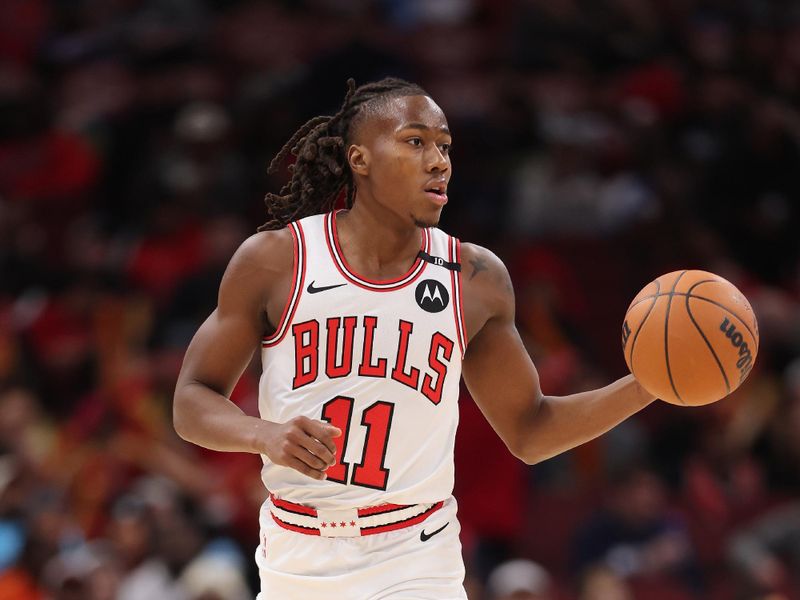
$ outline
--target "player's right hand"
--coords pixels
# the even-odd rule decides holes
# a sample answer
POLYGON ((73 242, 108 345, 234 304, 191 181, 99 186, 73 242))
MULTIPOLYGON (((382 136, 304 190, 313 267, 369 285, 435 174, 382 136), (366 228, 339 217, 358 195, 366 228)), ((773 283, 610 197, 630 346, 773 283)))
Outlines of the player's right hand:
POLYGON ((261 436, 265 449, 263 453, 275 464, 292 468, 307 476, 319 480, 323 480, 327 477, 325 471, 336 462, 335 456, 336 448, 332 440, 342 434, 341 430, 325 422, 311 419, 304 416, 298 416, 285 423, 280 424, 263 421, 265 427, 261 436))

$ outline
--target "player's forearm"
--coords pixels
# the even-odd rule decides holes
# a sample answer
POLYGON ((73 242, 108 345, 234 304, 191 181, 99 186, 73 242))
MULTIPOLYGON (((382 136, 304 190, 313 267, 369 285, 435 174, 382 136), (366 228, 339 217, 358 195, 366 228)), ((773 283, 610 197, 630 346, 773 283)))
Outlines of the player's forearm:
POLYGON ((269 425, 267 421, 246 415, 230 400, 199 382, 181 383, 176 390, 173 408, 173 424, 178 435, 185 440, 206 448, 220 451, 259 453, 260 430, 269 425))
POLYGON ((529 464, 537 463, 582 444, 601 435, 652 402, 655 398, 643 389, 632 376, 628 375, 603 388, 561 397, 547 396, 543 397, 536 413, 530 420, 524 432, 524 441, 517 456, 529 464))

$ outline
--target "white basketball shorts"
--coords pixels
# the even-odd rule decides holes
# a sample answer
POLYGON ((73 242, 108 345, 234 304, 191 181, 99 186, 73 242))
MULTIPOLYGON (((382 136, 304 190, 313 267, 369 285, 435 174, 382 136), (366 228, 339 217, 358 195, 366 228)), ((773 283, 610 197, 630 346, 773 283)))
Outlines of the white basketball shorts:
MULTIPOLYGON (((353 537, 329 537, 292 531, 278 524, 273 516, 275 506, 270 498, 262 506, 260 517, 261 542, 256 552, 256 562, 259 568, 261 587, 257 600, 467 600, 463 584, 465 572, 459 537, 460 530, 455 499, 451 497, 421 522, 391 531, 353 537)), ((294 523, 303 523, 303 516, 298 516, 294 523)), ((279 519, 286 514, 277 509, 279 519)))

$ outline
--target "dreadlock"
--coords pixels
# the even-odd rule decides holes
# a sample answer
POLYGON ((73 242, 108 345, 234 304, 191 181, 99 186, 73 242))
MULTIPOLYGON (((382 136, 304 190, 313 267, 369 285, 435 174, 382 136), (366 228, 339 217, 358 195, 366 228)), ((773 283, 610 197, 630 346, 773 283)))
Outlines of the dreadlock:
POLYGON ((346 190, 345 207, 352 207, 355 195, 353 176, 346 158, 346 149, 354 120, 362 111, 362 107, 374 99, 413 95, 428 95, 423 89, 416 85, 397 78, 385 78, 377 82, 369 83, 356 88, 354 80, 350 78, 347 82, 348 91, 338 112, 332 116, 318 116, 311 119, 298 129, 270 162, 268 174, 276 173, 290 152, 296 157, 296 162, 288 167, 292 179, 277 194, 268 193, 264 199, 269 217, 268 221, 259 227, 259 231, 280 229, 290 222, 307 216, 332 210, 335 202, 342 190, 346 190))

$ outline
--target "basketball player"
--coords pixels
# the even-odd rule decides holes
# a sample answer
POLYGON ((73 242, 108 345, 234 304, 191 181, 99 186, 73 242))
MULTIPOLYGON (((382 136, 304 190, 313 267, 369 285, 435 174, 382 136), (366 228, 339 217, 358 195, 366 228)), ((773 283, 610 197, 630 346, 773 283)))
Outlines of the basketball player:
POLYGON ((197 332, 188 349, 175 393, 174 424, 182 438, 214 450, 259 453, 263 460, 262 478, 270 494, 260 514, 261 542, 256 554, 261 579, 261 599, 453 599, 466 597, 453 483, 453 454, 461 374, 484 415, 513 454, 529 464, 544 460, 600 435, 654 400, 629 376, 598 390, 556 398, 542 394, 537 372, 516 331, 513 288, 504 264, 489 250, 460 241, 435 228, 449 196, 451 134, 443 112, 422 88, 394 78, 355 88, 352 81, 339 113, 312 119, 297 131, 269 166, 280 167, 290 150, 297 156, 288 185, 266 199, 271 219, 234 254, 221 283, 217 308, 197 332), (259 390, 260 419, 246 415, 227 398, 258 345, 264 367, 259 390), (333 211, 334 201, 344 191, 346 210, 333 211))

